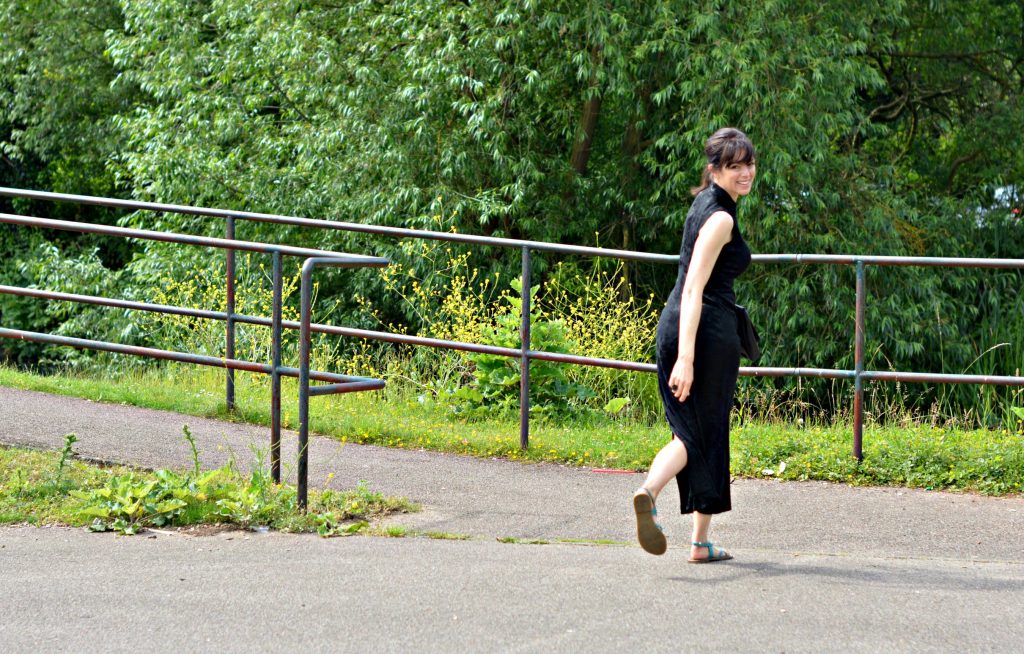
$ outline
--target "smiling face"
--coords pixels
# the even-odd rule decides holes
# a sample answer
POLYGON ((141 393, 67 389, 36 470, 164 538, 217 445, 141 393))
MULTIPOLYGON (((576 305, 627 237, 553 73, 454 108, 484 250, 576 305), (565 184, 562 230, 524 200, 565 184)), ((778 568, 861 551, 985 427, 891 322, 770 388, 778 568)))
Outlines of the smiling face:
POLYGON ((691 190, 695 195, 713 182, 728 193, 735 202, 740 197, 750 193, 756 173, 756 158, 754 146, 748 137, 740 130, 730 127, 725 127, 717 131, 706 141, 704 151, 708 164, 702 179, 702 185, 691 190))
POLYGON ((736 161, 730 162, 718 168, 711 168, 712 176, 715 183, 724 190, 735 200, 750 193, 756 173, 756 163, 752 158, 748 161, 736 161))

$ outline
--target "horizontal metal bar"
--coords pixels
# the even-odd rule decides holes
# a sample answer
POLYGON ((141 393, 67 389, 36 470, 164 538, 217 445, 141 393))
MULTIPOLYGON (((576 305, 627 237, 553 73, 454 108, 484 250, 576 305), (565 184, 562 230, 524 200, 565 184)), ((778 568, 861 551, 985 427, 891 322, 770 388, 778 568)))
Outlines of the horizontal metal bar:
POLYGON ((855 265, 858 261, 868 265, 885 266, 959 267, 975 268, 1024 269, 1024 259, 968 258, 938 257, 877 256, 869 255, 831 255, 809 254, 756 254, 752 256, 752 262, 763 263, 829 264, 855 265))
POLYGON ((1024 377, 1020 376, 963 375, 955 374, 925 373, 893 371, 881 372, 872 372, 868 371, 861 376, 866 380, 932 383, 976 384, 985 385, 1024 386, 1024 377))
POLYGON ((521 248, 525 246, 533 250, 664 263, 678 263, 679 255, 665 255, 533 241, 413 229, 270 214, 137 201, 17 189, 0 187, 0 196, 17 197, 53 201, 63 201, 83 204, 224 218, 231 217, 242 220, 363 233, 401 238, 414 238, 492 246, 521 248))
MULTIPOLYGON (((268 374, 272 372, 272 367, 266 364, 118 344, 10 329, 0 328, 0 337, 132 355, 268 374)), ((1024 377, 1017 376, 958 375, 934 373, 867 371, 861 374, 864 380, 933 383, 954 383, 1013 386, 1024 386, 1024 377)), ((855 377, 855 371, 836 369, 801 368, 739 367, 739 375, 753 377, 780 377, 785 376, 851 379, 855 377)), ((332 373, 311 371, 311 379, 335 383, 341 386, 352 386, 352 390, 370 390, 379 381, 365 377, 349 376, 332 373)), ((618 367, 613 364, 626 363, 631 365, 629 369, 644 372, 656 372, 656 365, 581 357, 571 357, 577 360, 564 362, 603 367, 618 367)), ((551 356, 549 360, 564 359, 567 355, 531 351, 531 357, 551 356)), ((280 367, 280 375, 297 378, 299 374, 298 368, 280 367)), ((504 356, 517 357, 521 355, 520 351, 509 348, 491 348, 510 351, 504 356)), ((345 329, 319 325, 325 333, 333 333, 345 329)), ((314 392, 310 392, 315 395, 333 392, 350 392, 345 390, 314 392)), ((460 344, 448 342, 451 346, 460 344)))
MULTIPOLYGON (((401 238, 414 238, 517 248, 528 247, 533 250, 654 262, 679 264, 679 255, 667 255, 512 239, 354 223, 271 214, 138 201, 0 187, 0 196, 17 197, 131 209, 225 218, 364 233, 401 238)), ((753 262, 768 263, 836 264, 853 265, 859 260, 869 265, 888 266, 926 266, 1024 269, 1024 260, 1008 259, 921 257, 800 254, 754 254, 753 262)))
POLYGON ((310 266, 337 268, 374 267, 385 267, 390 264, 389 260, 385 258, 354 255, 344 255, 344 257, 338 257, 333 253, 327 252, 326 255, 309 257, 303 263, 303 267, 310 266), (362 261, 374 261, 374 266, 366 266, 362 261))
MULTIPOLYGON (((335 373, 318 372, 316 373, 311 372, 311 379, 341 383, 360 383, 368 381, 376 381, 371 377, 344 375, 335 373)), ((284 376, 298 378, 299 374, 299 368, 284 366, 278 366, 279 373, 284 376)))
POLYGON ((760 367, 744 367, 740 366, 739 371, 740 376, 757 377, 782 377, 787 376, 841 379, 852 379, 856 376, 853 370, 832 369, 806 368, 760 367))
MULTIPOLYGON (((0 337, 84 349, 89 349, 164 360, 170 360, 199 365, 248 371, 256 373, 271 374, 272 369, 270 365, 233 359, 222 358, 136 346, 129 346, 120 344, 3 328, 0 328, 0 337)), ((350 382, 353 378, 332 373, 310 371, 310 377, 319 381, 332 382, 350 382)), ((291 377, 298 377, 298 369, 283 367, 279 369, 280 374, 291 377)))
MULTIPOLYGON (((516 349, 326 325, 313 323, 310 331, 339 336, 496 355, 515 358, 521 356, 521 351, 516 349)), ((226 321, 227 314, 222 312, 65 293, 0 285, 0 293, 98 305, 226 321)), ((1024 377, 957 375, 930 373, 868 371, 862 376, 865 380, 1006 385, 1016 386, 1024 384, 1024 377)), ((528 356, 532 359, 579 365, 645 372, 656 372, 656 364, 589 357, 569 354, 529 350, 528 356)), ((854 370, 841 370, 810 368, 756 367, 740 367, 739 375, 751 377, 812 377, 842 379, 854 379, 854 370)), ((268 318, 236 313, 235 322, 270 327, 273 322, 268 318)), ((298 321, 282 321, 283 328, 298 330, 298 321)), ((337 376, 345 378, 340 381, 362 381, 370 378, 337 376)), ((283 368, 288 376, 297 377, 297 369, 283 368)))
MULTIPOLYGON (((34 297, 51 300, 64 301, 127 309, 193 317, 225 321, 228 313, 182 307, 84 295, 0 285, 0 294, 7 294, 28 297, 34 297)), ((266 318, 266 324, 270 326, 270 320, 266 318)))
POLYGON ((0 213, 0 223, 12 224, 49 229, 79 232, 175 243, 207 247, 269 253, 277 251, 284 255, 304 257, 321 257, 342 260, 347 263, 342 267, 383 267, 389 264, 387 259, 305 248, 182 234, 124 228, 115 226, 90 224, 0 213))
POLYGON ((364 391, 379 390, 384 388, 386 384, 383 380, 374 380, 313 386, 309 386, 309 396, 316 396, 364 391))

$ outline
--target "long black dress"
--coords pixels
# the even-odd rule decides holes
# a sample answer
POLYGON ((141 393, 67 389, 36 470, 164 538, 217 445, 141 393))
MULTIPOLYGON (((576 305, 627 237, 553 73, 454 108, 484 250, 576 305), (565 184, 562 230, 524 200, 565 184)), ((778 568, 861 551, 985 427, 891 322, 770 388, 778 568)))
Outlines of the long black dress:
POLYGON ((700 512, 706 514, 722 513, 731 509, 729 460, 729 413, 733 403, 740 358, 733 281, 750 265, 751 253, 740 232, 736 218, 736 205, 728 192, 713 184, 696 196, 684 224, 677 281, 659 320, 656 339, 659 390, 672 433, 686 445, 689 464, 676 476, 681 498, 682 513, 700 512), (734 218, 731 239, 722 249, 704 289, 694 352, 694 379, 689 396, 681 404, 673 395, 668 385, 671 372, 678 357, 678 346, 681 296, 698 233, 709 217, 717 211, 724 211, 734 218))

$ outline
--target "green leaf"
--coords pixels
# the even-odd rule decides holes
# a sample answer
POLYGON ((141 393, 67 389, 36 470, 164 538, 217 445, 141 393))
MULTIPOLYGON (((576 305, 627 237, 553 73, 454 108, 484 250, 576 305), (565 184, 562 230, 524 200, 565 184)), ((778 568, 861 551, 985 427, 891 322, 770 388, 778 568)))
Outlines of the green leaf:
POLYGON ((609 401, 604 407, 604 411, 605 411, 611 414, 615 414, 619 412, 631 402, 630 398, 626 397, 624 398, 615 398, 609 401))
POLYGON ((111 513, 109 508, 102 506, 86 506, 78 513, 85 517, 92 517, 105 518, 110 517, 111 513))
POLYGON ((89 526, 88 529, 93 532, 105 532, 110 530, 110 526, 105 522, 99 519, 95 519, 89 526))
POLYGON ((154 507, 156 513, 167 513, 176 511, 188 505, 186 502, 179 499, 172 499, 161 502, 154 507))

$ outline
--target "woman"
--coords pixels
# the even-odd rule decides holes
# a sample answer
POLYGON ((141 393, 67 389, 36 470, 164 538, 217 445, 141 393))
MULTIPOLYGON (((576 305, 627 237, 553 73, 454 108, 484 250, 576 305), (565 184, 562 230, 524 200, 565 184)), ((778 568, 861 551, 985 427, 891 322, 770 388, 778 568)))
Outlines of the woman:
POLYGON ((749 265, 752 254, 741 236, 736 219, 736 201, 750 192, 755 175, 755 149, 747 136, 735 128, 722 128, 706 141, 707 166, 684 225, 677 282, 658 323, 656 343, 659 389, 673 438, 657 453, 643 486, 633 495, 639 542, 645 551, 662 555, 667 549, 666 539, 656 519, 655 498, 674 475, 680 491, 682 513, 694 513, 690 563, 703 563, 732 559, 730 554, 707 540, 712 515, 731 510, 729 464, 729 419, 738 373, 740 352, 733 282, 749 265))

